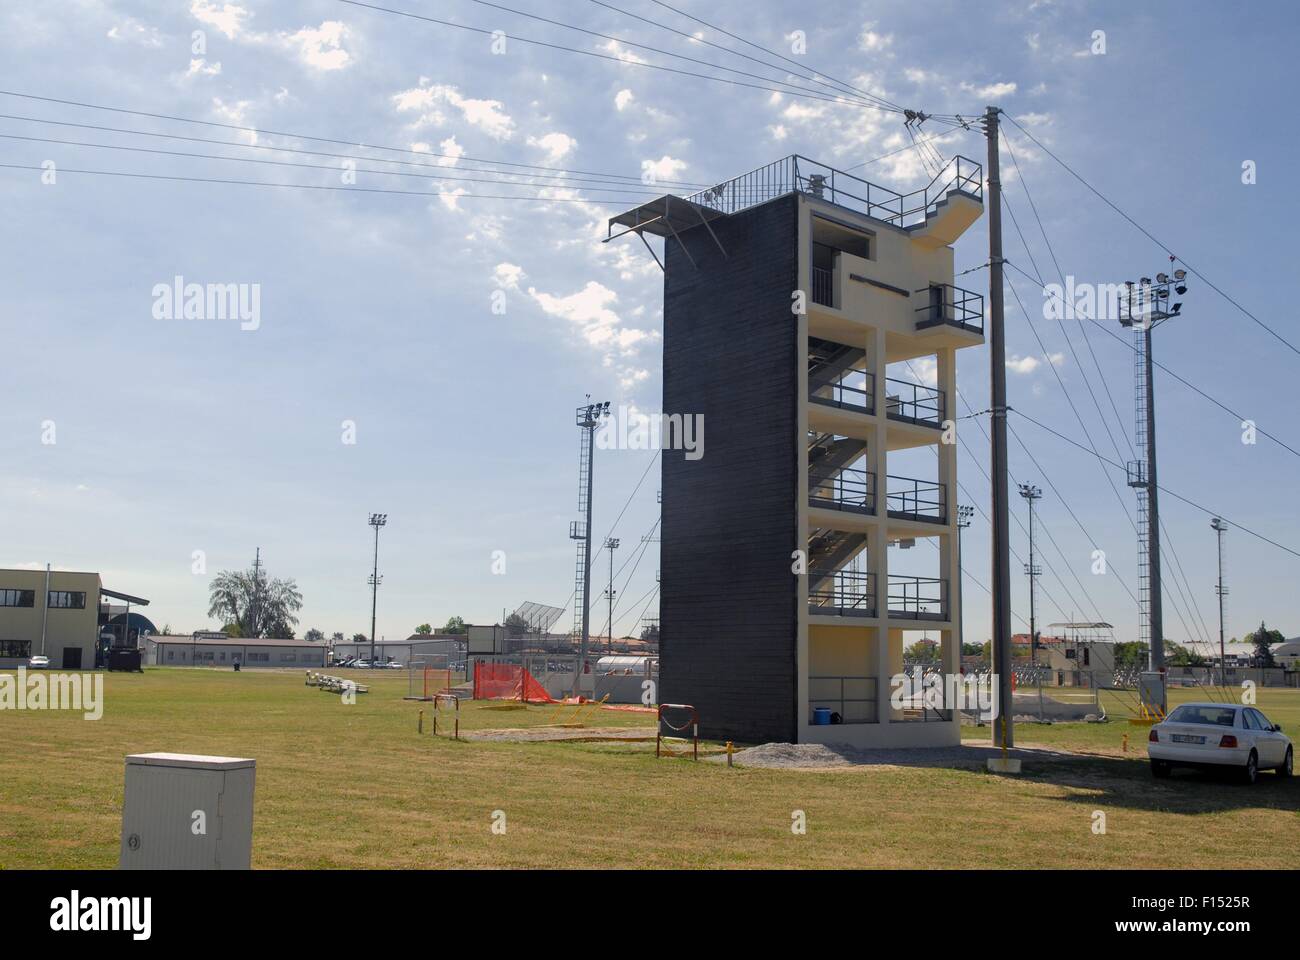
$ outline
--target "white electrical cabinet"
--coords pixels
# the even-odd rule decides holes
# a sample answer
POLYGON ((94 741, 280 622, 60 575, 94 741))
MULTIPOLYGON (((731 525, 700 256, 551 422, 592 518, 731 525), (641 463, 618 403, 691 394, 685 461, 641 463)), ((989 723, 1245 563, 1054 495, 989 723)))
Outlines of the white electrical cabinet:
POLYGON ((125 788, 119 866, 123 869, 249 869, 251 858, 255 763, 254 759, 166 753, 127 755, 125 762, 125 788))

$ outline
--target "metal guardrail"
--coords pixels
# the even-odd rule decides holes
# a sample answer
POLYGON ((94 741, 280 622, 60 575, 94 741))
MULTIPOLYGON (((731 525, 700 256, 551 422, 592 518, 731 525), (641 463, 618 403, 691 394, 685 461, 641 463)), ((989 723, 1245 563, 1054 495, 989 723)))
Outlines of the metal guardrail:
POLYGON ((944 523, 947 521, 945 484, 888 475, 887 510, 891 518, 944 523))
POLYGON ((982 201, 983 173, 979 163, 959 155, 952 158, 924 188, 906 193, 896 191, 798 155, 791 155, 686 197, 689 201, 729 215, 794 191, 804 193, 899 226, 923 223, 930 212, 952 193, 957 192, 982 201))
POLYGON ((815 708, 822 707, 832 710, 832 723, 854 724, 878 722, 877 707, 877 678, 873 676, 810 676, 808 680, 808 700, 810 716, 815 708))
POLYGON ((811 267, 812 279, 812 299, 814 303, 834 308, 833 295, 835 270, 826 268, 811 267))
POLYGON ((808 600, 810 613, 818 615, 876 617, 875 574, 869 572, 848 570, 830 571, 813 570, 809 572, 809 589, 808 600))
POLYGON ((872 515, 876 513, 875 498, 875 474, 864 469, 848 467, 836 471, 820 470, 815 466, 809 469, 808 481, 810 506, 814 506, 872 515))
POLYGON ((962 327, 983 333, 984 327, 983 295, 951 284, 942 283, 919 289, 915 293, 929 293, 929 302, 915 309, 917 316, 916 329, 923 329, 941 324, 962 327))
POLYGON ((874 412, 874 375, 860 370, 849 370, 833 381, 822 383, 809 383, 809 401, 870 414, 874 412), (844 382, 854 378, 861 379, 862 387, 852 386, 844 382))
POLYGON ((944 419, 946 406, 944 392, 937 388, 933 388, 910 382, 886 378, 886 409, 888 418, 923 425, 941 427, 944 419))
POLYGON ((887 592, 887 607, 890 617, 923 620, 944 620, 947 616, 947 581, 939 578, 890 575, 887 592))

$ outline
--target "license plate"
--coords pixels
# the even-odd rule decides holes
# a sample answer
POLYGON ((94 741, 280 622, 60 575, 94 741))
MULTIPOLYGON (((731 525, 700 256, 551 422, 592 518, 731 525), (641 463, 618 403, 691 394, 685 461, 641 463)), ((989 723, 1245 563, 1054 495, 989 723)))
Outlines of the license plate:
POLYGON ((1205 736, 1198 736, 1179 734, 1174 734, 1172 738, 1173 742, 1180 743, 1205 744, 1205 736))

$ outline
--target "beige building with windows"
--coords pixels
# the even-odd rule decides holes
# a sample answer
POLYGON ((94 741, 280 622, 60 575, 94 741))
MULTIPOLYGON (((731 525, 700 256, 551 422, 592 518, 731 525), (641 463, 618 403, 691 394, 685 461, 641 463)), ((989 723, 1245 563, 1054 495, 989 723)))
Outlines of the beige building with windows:
MULTIPOLYGON (((73 669, 94 669, 100 633, 100 606, 104 597, 125 597, 104 589, 98 573, 31 569, 1 569, 0 574, 0 667, 26 665, 32 656, 46 656, 52 668, 73 669)), ((137 605, 148 603, 138 598, 128 598, 137 605)))

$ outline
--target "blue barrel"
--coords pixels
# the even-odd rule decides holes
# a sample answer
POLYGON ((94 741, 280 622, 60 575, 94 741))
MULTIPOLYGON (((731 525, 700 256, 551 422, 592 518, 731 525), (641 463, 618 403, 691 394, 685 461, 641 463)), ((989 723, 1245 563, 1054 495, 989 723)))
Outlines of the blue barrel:
POLYGON ((813 725, 829 725, 831 720, 831 712, 830 708, 822 707, 815 707, 813 713, 813 725))

